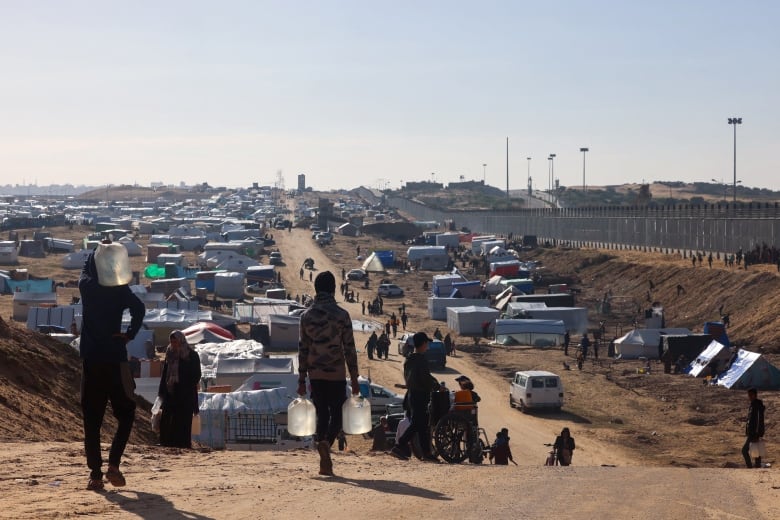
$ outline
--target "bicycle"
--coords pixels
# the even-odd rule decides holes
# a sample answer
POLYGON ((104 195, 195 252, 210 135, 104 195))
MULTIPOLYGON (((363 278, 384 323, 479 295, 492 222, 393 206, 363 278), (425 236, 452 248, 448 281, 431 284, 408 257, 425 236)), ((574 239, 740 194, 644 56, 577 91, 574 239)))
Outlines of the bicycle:
POLYGON ((557 453, 557 448, 554 444, 550 443, 546 443, 543 445, 552 448, 549 452, 544 464, 546 466, 554 466, 559 465, 557 453))

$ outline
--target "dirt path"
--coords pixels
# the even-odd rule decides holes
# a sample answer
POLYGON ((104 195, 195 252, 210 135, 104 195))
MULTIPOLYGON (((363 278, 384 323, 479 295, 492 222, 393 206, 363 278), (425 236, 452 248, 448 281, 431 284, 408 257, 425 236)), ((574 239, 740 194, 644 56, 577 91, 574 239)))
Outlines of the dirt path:
MULTIPOLYGON (((580 427, 568 421, 525 415, 508 407, 508 386, 505 380, 492 371, 474 364, 466 354, 448 358, 448 367, 445 371, 435 373, 436 377, 446 382, 449 388, 456 388, 455 376, 465 372, 473 381, 482 399, 479 410, 480 424, 486 431, 490 443, 494 440, 495 433, 503 427, 509 428, 513 453, 518 464, 537 465, 544 460, 548 449, 542 445, 551 442, 564 426, 570 427, 578 444, 573 460, 578 464, 589 465, 632 465, 632 457, 613 446, 606 445, 588 437, 575 435, 580 427)), ((308 280, 309 270, 304 271, 304 280, 300 279, 299 271, 305 258, 310 257, 315 260, 315 270, 312 274, 313 279, 320 271, 331 270, 339 281, 342 267, 347 271, 358 266, 360 261, 343 258, 343 263, 336 263, 325 253, 329 250, 318 246, 312 239, 310 230, 294 229, 290 232, 280 231, 274 234, 277 246, 281 250, 286 264, 281 270, 285 286, 290 294, 313 294, 313 283, 308 280)), ((359 355, 361 374, 369 375, 373 381, 391 388, 397 383, 403 383, 402 367, 403 359, 397 353, 397 341, 392 342, 389 361, 369 360, 363 351, 359 355)), ((340 301, 340 305, 349 311, 354 320, 362 317, 360 304, 340 301)), ((369 334, 356 331, 356 343, 361 350, 369 334)), ((427 302, 408 302, 418 309, 426 309, 427 302)), ((363 290, 362 298, 370 295, 363 290)), ((335 240, 346 240, 338 235, 335 240)))

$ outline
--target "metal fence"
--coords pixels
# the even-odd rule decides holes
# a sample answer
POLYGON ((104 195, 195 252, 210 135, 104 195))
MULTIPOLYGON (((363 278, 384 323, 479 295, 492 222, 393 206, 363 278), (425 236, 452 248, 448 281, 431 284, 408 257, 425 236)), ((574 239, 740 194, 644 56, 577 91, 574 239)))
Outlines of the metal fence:
POLYGON ((780 207, 777 203, 767 204, 717 204, 646 207, 607 207, 554 209, 550 208, 506 211, 443 211, 428 207, 418 202, 398 197, 388 197, 388 204, 419 220, 450 222, 458 229, 465 227, 473 232, 538 236, 542 240, 557 240, 583 245, 623 246, 660 249, 732 252, 739 249, 748 250, 765 243, 770 246, 780 244, 780 207))

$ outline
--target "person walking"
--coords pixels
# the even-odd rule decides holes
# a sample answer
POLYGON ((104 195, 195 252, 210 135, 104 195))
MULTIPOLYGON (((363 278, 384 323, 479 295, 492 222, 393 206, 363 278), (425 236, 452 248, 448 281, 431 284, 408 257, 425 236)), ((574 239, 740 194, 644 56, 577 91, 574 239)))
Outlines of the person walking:
POLYGON ((496 438, 491 447, 489 458, 490 461, 497 465, 508 465, 508 461, 512 461, 515 465, 509 444, 508 428, 502 428, 501 431, 496 434, 496 438))
POLYGON ((587 359, 588 351, 588 350, 590 346, 590 341, 587 333, 585 333, 582 337, 580 344, 580 347, 583 360, 587 359))
POLYGON ((564 351, 564 355, 568 357, 568 349, 570 341, 570 334, 569 330, 566 330, 563 340, 564 351))
POLYGON ((388 337, 384 332, 379 337, 377 341, 377 358, 381 359, 383 356, 385 360, 388 359, 389 351, 390 341, 388 337))
POLYGON ((745 429, 746 436, 746 440, 742 448, 742 452, 747 468, 761 468, 761 456, 755 457, 754 461, 751 461, 750 444, 759 442, 764 435, 765 431, 764 419, 765 407, 762 400, 758 399, 757 394, 757 389, 751 387, 747 392, 750 405, 748 410, 747 421, 745 429))
POLYGON ((199 354, 190 347, 184 334, 178 330, 174 330, 170 335, 158 391, 158 395, 162 401, 162 415, 160 425, 160 445, 170 447, 191 448, 191 431, 193 415, 198 415, 198 387, 201 377, 201 367, 199 354))
POLYGON ((431 453, 429 405, 431 394, 439 388, 439 382, 431 375, 427 360, 424 355, 431 340, 425 332, 417 332, 413 337, 415 350, 406 360, 404 364, 404 375, 407 391, 406 399, 408 403, 407 407, 410 413, 410 425, 400 437, 397 444, 391 451, 392 455, 402 460, 408 460, 412 454, 409 444, 414 434, 418 435, 422 452, 422 459, 426 461, 438 461, 437 457, 431 453))
MULTIPOLYGON (((131 290, 127 284, 112 284, 117 280, 99 280, 95 254, 107 254, 112 244, 108 242, 101 245, 87 257, 79 281, 82 309, 82 327, 80 341, 80 357, 82 361, 81 402, 83 417, 85 454, 90 473, 87 489, 97 491, 104 489, 100 435, 107 403, 111 402, 112 412, 118 423, 109 452, 106 478, 113 486, 120 487, 125 485, 125 479, 119 468, 122 456, 131 432, 135 416, 134 383, 130 369, 126 344, 135 337, 142 324, 145 313, 145 306, 131 290), (127 330, 122 333, 122 315, 127 308, 130 312, 131 320, 127 330)), ((116 270, 129 272, 129 259, 123 246, 115 244, 126 253, 120 254, 116 270)))
POLYGON ((401 323, 402 321, 403 330, 405 331, 407 330, 408 316, 405 312, 405 309, 401 314, 401 323))
POLYGON ((350 314, 337 305, 335 298, 336 284, 334 275, 328 270, 317 275, 314 285, 316 293, 313 304, 301 315, 299 349, 298 356, 299 368, 298 395, 306 395, 306 379, 308 375, 317 417, 315 438, 320 460, 319 474, 333 476, 333 467, 330 455, 330 449, 342 427, 342 406, 346 399, 344 388, 347 371, 349 372, 352 394, 359 395, 357 355, 350 314))
POLYGON ((559 436, 557 436, 554 443, 554 447, 557 455, 558 461, 561 466, 567 466, 571 464, 572 456, 575 446, 574 438, 571 436, 569 428, 565 426, 562 430, 559 436))
POLYGON ((367 355, 369 360, 373 360, 375 351, 378 343, 378 339, 375 331, 372 331, 371 335, 367 341, 366 347, 367 355))

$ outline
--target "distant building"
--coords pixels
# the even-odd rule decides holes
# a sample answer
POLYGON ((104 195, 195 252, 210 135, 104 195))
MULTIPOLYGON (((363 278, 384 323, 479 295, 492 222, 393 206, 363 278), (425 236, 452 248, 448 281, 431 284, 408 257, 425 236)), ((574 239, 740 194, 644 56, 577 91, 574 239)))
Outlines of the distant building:
POLYGON ((299 174, 297 177, 297 189, 301 192, 305 191, 306 189, 306 178, 305 174, 299 174))

